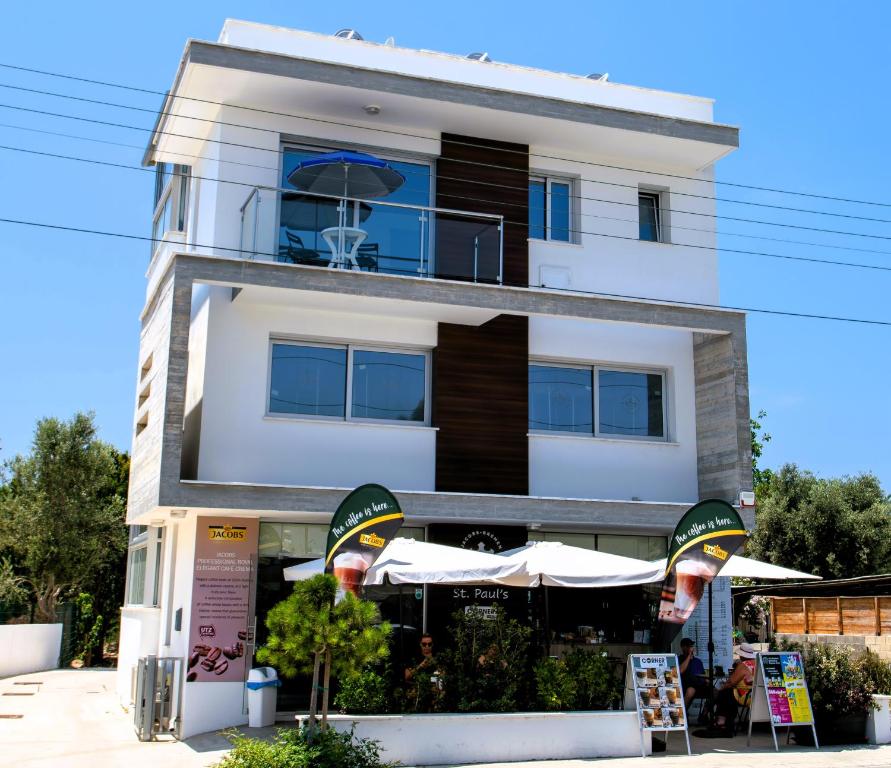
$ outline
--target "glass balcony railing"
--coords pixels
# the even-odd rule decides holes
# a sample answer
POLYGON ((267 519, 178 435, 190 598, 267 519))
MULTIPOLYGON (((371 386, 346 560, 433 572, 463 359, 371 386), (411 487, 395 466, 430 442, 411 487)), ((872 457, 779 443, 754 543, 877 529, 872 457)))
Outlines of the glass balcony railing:
POLYGON ((241 254, 243 258, 274 261, 335 269, 347 269, 419 277, 459 280, 497 284, 502 283, 503 245, 503 223, 502 216, 373 200, 346 199, 299 191, 262 187, 252 189, 241 209, 241 254))

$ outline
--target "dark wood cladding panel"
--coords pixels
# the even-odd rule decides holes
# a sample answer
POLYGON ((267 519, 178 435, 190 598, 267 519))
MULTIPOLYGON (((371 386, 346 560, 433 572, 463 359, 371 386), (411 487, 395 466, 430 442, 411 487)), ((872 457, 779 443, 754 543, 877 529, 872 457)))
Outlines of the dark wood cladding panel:
MULTIPOLYGON (((441 154, 436 167, 436 207, 491 214, 504 215, 504 239, 503 282, 508 285, 528 286, 528 198, 529 146, 453 134, 442 134, 441 154)), ((471 221, 438 216, 436 242, 436 270, 438 276, 451 279, 470 279, 472 272, 472 255, 466 244, 471 221)), ((493 281, 497 268, 497 242, 489 227, 481 239, 478 275, 480 280, 493 281)))
POLYGON ((528 495, 528 318, 502 315, 478 327, 448 324, 439 324, 438 340, 433 359, 433 424, 438 428, 436 454, 436 491, 528 495))

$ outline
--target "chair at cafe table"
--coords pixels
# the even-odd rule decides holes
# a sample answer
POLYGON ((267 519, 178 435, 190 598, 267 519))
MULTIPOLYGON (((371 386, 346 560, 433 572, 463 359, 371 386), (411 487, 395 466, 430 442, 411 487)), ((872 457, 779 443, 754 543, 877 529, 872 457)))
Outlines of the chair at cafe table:
POLYGON ((303 242, 299 235, 285 228, 285 235, 287 240, 287 244, 279 247, 278 260, 295 264, 318 266, 328 266, 329 260, 323 257, 316 251, 305 247, 303 242))

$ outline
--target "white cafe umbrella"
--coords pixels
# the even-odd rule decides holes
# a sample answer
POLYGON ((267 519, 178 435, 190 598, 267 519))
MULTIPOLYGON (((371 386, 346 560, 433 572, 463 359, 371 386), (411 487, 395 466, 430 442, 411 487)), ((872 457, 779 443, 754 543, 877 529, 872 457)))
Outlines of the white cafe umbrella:
MULTIPOLYGON (((524 572, 522 563, 508 561, 499 555, 480 552, 397 537, 386 546, 375 563, 368 571, 363 582, 367 586, 384 584, 387 578, 392 584, 475 584, 498 583, 510 586, 528 587, 533 585, 530 578, 524 572)), ((324 559, 318 559, 284 569, 285 580, 292 581, 306 579, 324 572, 324 559)))
MULTIPOLYGON (((749 578, 759 580, 820 580, 822 577, 756 560, 733 554, 719 572, 720 576, 749 578)), ((664 578, 666 559, 653 562, 660 566, 661 574, 660 578, 664 578)))
POLYGON ((614 587, 656 582, 661 580, 663 568, 660 564, 567 545, 560 542, 538 541, 528 542, 525 546, 502 553, 500 556, 511 561, 520 563, 535 585, 562 587, 614 587))

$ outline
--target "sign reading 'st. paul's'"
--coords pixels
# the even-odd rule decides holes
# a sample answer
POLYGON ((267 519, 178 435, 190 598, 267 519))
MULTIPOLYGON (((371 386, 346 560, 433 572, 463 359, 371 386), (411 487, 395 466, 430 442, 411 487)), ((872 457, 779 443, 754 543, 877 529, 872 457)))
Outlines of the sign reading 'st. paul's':
POLYGON ((343 590, 358 594, 365 574, 403 523, 403 514, 393 494, 381 485, 367 484, 354 489, 340 504, 332 519, 327 541, 325 571, 334 574, 343 590))
POLYGON ((662 643, 669 642, 689 618, 702 596, 705 585, 711 583, 728 559, 742 544, 746 537, 745 527, 737 511, 726 502, 719 500, 707 500, 694 505, 680 520, 670 541, 665 578, 663 585, 659 613, 662 643))

